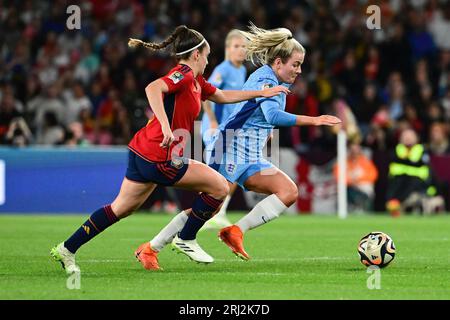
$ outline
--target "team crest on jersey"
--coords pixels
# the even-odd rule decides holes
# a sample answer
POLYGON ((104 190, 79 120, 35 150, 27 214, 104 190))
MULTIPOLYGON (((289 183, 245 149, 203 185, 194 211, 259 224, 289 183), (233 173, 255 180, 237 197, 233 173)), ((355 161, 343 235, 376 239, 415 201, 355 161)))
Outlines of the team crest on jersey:
POLYGON ((174 158, 171 160, 171 164, 174 168, 179 169, 183 167, 184 163, 183 159, 178 158, 174 158))
POLYGON ((222 77, 220 73, 217 73, 214 78, 214 82, 219 83, 223 82, 222 81, 222 77))
POLYGON ((184 75, 178 71, 175 71, 175 72, 171 74, 168 78, 171 79, 174 84, 176 84, 181 81, 184 77, 184 75))
POLYGON ((234 174, 236 170, 236 165, 232 163, 230 163, 226 165, 226 169, 227 173, 232 174, 234 174))
POLYGON ((265 83, 264 85, 263 83, 262 90, 268 89, 274 86, 272 85, 274 84, 269 83, 265 83))

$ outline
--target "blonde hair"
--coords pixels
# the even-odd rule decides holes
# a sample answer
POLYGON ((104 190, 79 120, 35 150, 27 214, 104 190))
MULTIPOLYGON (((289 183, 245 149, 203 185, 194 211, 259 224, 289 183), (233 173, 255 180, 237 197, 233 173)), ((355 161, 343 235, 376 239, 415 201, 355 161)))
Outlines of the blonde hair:
POLYGON ((240 30, 236 29, 232 29, 227 35, 225 39, 225 60, 229 60, 229 57, 227 53, 227 49, 231 44, 232 39, 237 38, 241 38, 247 41, 246 37, 242 34, 240 30))
POLYGON ((295 50, 303 54, 307 52, 302 45, 295 39, 294 39, 290 30, 285 28, 280 28, 267 30, 259 28, 250 22, 249 31, 240 31, 241 34, 249 41, 247 47, 247 59, 251 61, 254 64, 267 64, 271 65, 275 60, 277 58, 281 58, 282 62, 285 63, 295 50))

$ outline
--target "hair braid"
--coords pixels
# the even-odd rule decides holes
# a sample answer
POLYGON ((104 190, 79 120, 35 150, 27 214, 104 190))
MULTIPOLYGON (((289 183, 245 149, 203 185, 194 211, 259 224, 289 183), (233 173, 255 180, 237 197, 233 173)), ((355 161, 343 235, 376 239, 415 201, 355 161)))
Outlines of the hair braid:
POLYGON ((130 47, 144 47, 155 51, 160 50, 165 48, 175 41, 179 36, 181 34, 189 30, 185 25, 180 25, 174 30, 170 36, 166 38, 163 42, 159 43, 149 42, 145 42, 141 40, 132 38, 129 38, 128 45, 130 47))

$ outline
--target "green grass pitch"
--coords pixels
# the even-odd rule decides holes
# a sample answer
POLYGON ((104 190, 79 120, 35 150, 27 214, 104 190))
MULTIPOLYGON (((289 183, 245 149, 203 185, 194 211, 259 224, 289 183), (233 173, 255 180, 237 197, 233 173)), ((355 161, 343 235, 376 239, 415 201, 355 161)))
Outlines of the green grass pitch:
MULTIPOLYGON (((80 290, 69 290, 66 286, 66 275, 59 263, 54 262, 49 255, 51 247, 69 236, 87 217, 79 215, 54 216, 46 215, 0 215, 0 299, 232 299, 450 299, 450 216, 422 217, 404 217, 393 219, 387 216, 354 216, 342 221, 335 217, 311 216, 284 216, 245 235, 246 250, 252 256, 252 260, 245 262, 236 258, 226 246, 218 241, 215 232, 206 231, 199 234, 199 242, 216 260, 213 264, 207 265, 196 264, 183 255, 174 253, 169 246, 159 254, 159 261, 165 271, 151 272, 144 270, 132 254, 139 244, 151 238, 172 218, 168 215, 143 214, 139 213, 119 222, 78 251, 77 261, 81 269, 80 290), (356 248, 360 238, 369 232, 378 230, 386 232, 392 237, 397 248, 396 260, 388 267, 381 270, 381 289, 368 290, 367 280, 371 276, 359 261, 356 248)), ((232 214, 230 219, 235 222, 242 215, 232 214)))

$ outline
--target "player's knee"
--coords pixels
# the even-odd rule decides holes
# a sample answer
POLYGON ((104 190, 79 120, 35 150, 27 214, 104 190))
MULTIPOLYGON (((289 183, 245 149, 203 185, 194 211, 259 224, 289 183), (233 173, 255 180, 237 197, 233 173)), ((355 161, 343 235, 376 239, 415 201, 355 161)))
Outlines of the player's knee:
POLYGON ((126 217, 133 213, 134 211, 138 209, 139 206, 121 205, 120 203, 116 203, 114 201, 111 205, 111 208, 113 212, 117 217, 119 219, 125 218, 126 217))
POLYGON ((228 194, 229 194, 230 190, 228 183, 226 179, 222 177, 221 176, 218 182, 214 187, 214 191, 211 193, 210 193, 214 198, 222 200, 225 199, 228 194))
POLYGON ((297 186, 293 183, 292 183, 288 185, 287 185, 280 194, 279 196, 281 201, 288 207, 294 204, 298 198, 298 190, 297 186))

